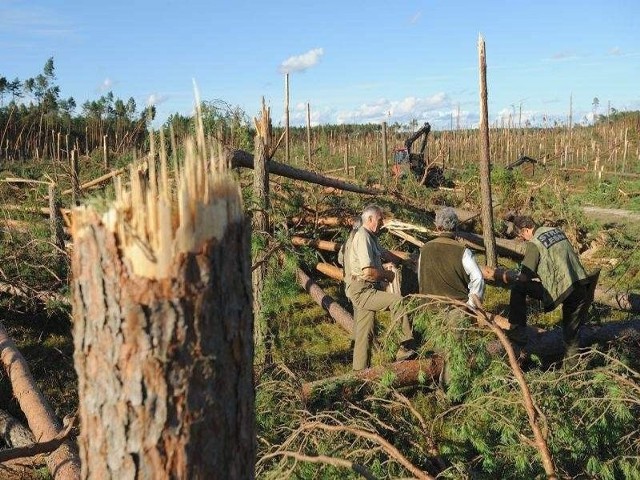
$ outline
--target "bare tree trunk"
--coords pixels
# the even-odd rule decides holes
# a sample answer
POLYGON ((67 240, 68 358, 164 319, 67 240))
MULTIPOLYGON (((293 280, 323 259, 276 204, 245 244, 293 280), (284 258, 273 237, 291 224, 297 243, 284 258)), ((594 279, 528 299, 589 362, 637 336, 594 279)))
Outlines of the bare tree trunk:
POLYGON ((79 203, 81 193, 79 181, 79 174, 78 153, 75 149, 71 155, 70 165, 71 169, 70 175, 71 173, 72 195, 72 206, 78 205, 79 203))
POLYGON ((221 478, 240 479, 253 478, 255 461, 254 396, 252 375, 253 333, 251 306, 249 231, 244 216, 239 188, 215 158, 210 166, 203 133, 199 134, 197 147, 189 140, 177 191, 173 193, 169 183, 166 154, 161 154, 161 172, 156 176, 155 162, 149 162, 147 173, 131 167, 131 191, 126 191, 117 183, 115 204, 102 216, 89 206, 74 210, 73 232, 74 248, 72 263, 73 274, 74 358, 79 384, 80 451, 83 478, 118 479, 221 478))
POLYGON ((307 126, 306 130, 307 134, 307 155, 308 165, 310 169, 312 167, 311 148, 311 122, 310 109, 310 105, 308 102, 306 105, 307 122, 307 126))
MULTIPOLYGON (((21 409, 26 416, 29 426, 37 441, 46 441, 56 437, 63 427, 36 384, 31 374, 24 358, 8 335, 3 325, 0 322, 0 358, 10 380, 12 389, 21 409)), ((80 478, 80 466, 77 453, 72 442, 66 441, 47 457, 47 465, 54 479, 73 479, 80 478)))
MULTIPOLYGON (((263 97, 262 102, 262 113, 261 118, 255 118, 256 129, 254 163, 254 177, 253 188, 255 207, 253 215, 253 228, 255 233, 267 232, 269 228, 268 210, 269 206, 269 179, 267 166, 272 137, 272 129, 269 109, 266 106, 263 97)), ((267 356, 266 345, 266 337, 268 329, 267 320, 263 313, 262 297, 267 269, 267 263, 262 260, 252 272, 252 277, 254 324, 254 342, 255 350, 254 363, 263 364, 267 356)))
POLYGON ((482 158, 480 162, 480 181, 482 200, 482 223, 487 265, 491 267, 497 267, 497 259, 495 243, 495 238, 493 232, 493 220, 490 169, 490 152, 489 135, 487 93, 486 76, 486 66, 485 43, 483 38, 479 37, 478 45, 479 55, 480 79, 480 101, 481 105, 480 124, 480 131, 482 147, 482 158))
POLYGON ((289 113, 289 74, 288 71, 285 75, 285 102, 284 106, 285 124, 285 160, 286 164, 290 164, 290 136, 289 113))
POLYGON ((60 203, 57 192, 56 185, 51 183, 48 190, 49 194, 50 226, 51 241, 57 249, 56 254, 58 266, 60 266, 65 256, 64 232, 62 214, 60 210, 60 203))
POLYGON ((383 121, 382 126, 382 158, 383 162, 384 182, 386 186, 388 179, 388 169, 387 146, 387 123, 383 121))

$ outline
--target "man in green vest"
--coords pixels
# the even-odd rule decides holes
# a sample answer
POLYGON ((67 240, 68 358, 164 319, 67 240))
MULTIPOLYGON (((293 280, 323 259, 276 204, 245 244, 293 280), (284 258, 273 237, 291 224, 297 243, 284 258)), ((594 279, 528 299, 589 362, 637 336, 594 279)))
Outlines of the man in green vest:
POLYGON ((520 270, 516 276, 511 288, 509 318, 512 328, 506 332, 511 342, 522 348, 527 342, 526 318, 527 310, 526 296, 531 297, 542 301, 545 311, 550 311, 562 304, 562 323, 565 358, 575 355, 578 351, 578 332, 586 317, 590 303, 587 298, 588 285, 591 281, 567 237, 560 229, 552 227, 540 227, 528 216, 516 216, 513 221, 515 233, 522 239, 528 241, 520 270))
POLYGON ((377 237, 383 225, 383 211, 376 205, 369 205, 361 212, 362 225, 354 234, 349 246, 344 253, 345 286, 346 295, 354 306, 354 338, 353 369, 358 370, 370 367, 371 347, 374 331, 375 312, 390 309, 394 320, 402 325, 401 346, 396 356, 396 360, 404 360, 415 357, 416 353, 412 348, 413 336, 411 326, 401 304, 402 295, 382 291, 383 283, 394 281, 394 273, 383 268, 382 259, 385 252, 379 244, 377 237))
POLYGON ((439 236, 426 243, 420 250, 419 267, 419 293, 424 294, 446 297, 467 303, 468 307, 474 309, 472 295, 476 295, 481 300, 483 299, 485 284, 481 270, 478 265, 472 252, 461 243, 455 239, 455 231, 460 222, 454 209, 450 207, 446 207, 436 212, 434 223, 439 236))

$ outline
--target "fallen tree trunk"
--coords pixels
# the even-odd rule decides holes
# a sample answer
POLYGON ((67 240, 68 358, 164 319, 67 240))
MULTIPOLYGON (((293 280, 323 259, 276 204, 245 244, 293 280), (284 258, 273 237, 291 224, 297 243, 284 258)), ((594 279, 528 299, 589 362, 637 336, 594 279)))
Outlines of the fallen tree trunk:
POLYGON ((344 278, 344 274, 342 269, 331 264, 323 262, 319 262, 316 266, 316 269, 327 276, 331 278, 342 282, 344 278))
POLYGON ((324 292, 302 269, 298 268, 296 272, 298 281, 304 290, 308 292, 317 304, 323 307, 336 322, 345 329, 348 333, 352 334, 354 327, 354 322, 352 316, 331 297, 324 292))
MULTIPOLYGON (((363 382, 380 380, 383 375, 389 372, 394 374, 393 386, 397 388, 418 384, 420 380, 425 378, 434 381, 438 379, 442 370, 443 362, 441 357, 436 355, 425 359, 419 359, 378 366, 367 369, 305 383, 301 386, 301 394, 304 402, 313 402, 321 398, 325 401, 341 398, 350 398, 361 389, 363 382)), ((613 341, 630 340, 637 344, 640 340, 640 320, 631 320, 598 325, 585 325, 580 332, 580 342, 582 346, 603 345, 613 341)), ((526 347, 527 353, 540 357, 543 362, 547 364, 560 360, 564 354, 564 347, 561 328, 546 330, 529 326, 529 341, 526 347)), ((502 346, 495 341, 490 343, 490 351, 494 354, 499 354, 503 352, 502 346)))
MULTIPOLYGON (((127 171, 129 167, 125 167, 115 170, 96 178, 85 183, 79 186, 79 190, 81 191, 100 184, 106 182, 106 181, 127 171)), ((72 188, 62 191, 62 195, 67 195, 73 193, 73 188, 72 188)))
MULTIPOLYGON (((338 252, 343 244, 340 243, 317 239, 313 239, 297 236, 292 236, 291 239, 292 244, 296 246, 309 246, 320 250, 334 252, 338 252)), ((388 252, 395 256, 399 260, 410 260, 410 254, 399 250, 389 250, 388 252)))
MULTIPOLYGON (((526 248, 525 242, 509 239, 500 238, 496 237, 495 240, 498 254, 502 256, 518 260, 523 259, 526 248)), ((457 231, 456 236, 466 242, 466 245, 473 249, 484 251, 484 241, 482 236, 471 232, 457 231)))
POLYGON ((341 244, 334 242, 316 239, 313 239, 296 236, 292 236, 291 239, 291 243, 295 246, 309 246, 321 250, 333 252, 338 252, 341 246, 341 244))
MULTIPOLYGON (((588 347, 596 345, 601 346, 613 341, 631 340, 636 343, 640 342, 640 320, 633 320, 612 322, 600 325, 587 324, 582 327, 579 334, 580 345, 584 347, 588 347)), ((545 362, 550 363, 561 359, 564 353, 564 348, 562 332, 562 328, 555 328, 551 330, 546 330, 533 327, 528 327, 529 339, 527 346, 525 347, 527 352, 538 356, 545 362)))
MULTIPOLYGON (((22 411, 25 415, 30 429, 38 441, 46 441, 54 439, 62 430, 62 425, 40 391, 32 376, 24 358, 8 335, 3 325, 0 323, 0 358, 10 380, 12 389, 22 411)), ((51 474, 54 479, 80 479, 80 463, 78 455, 72 442, 67 440, 58 448, 47 456, 46 462, 51 474)))
MULTIPOLYGON (((268 167, 269 173, 294 179, 356 193, 371 195, 375 195, 383 193, 378 189, 372 189, 363 187, 305 170, 295 168, 278 162, 272 159, 268 163, 268 167)), ((232 167, 254 168, 254 159, 252 154, 242 150, 233 150, 226 152, 228 160, 232 167)))
POLYGON ((389 373, 393 374, 392 387, 397 388, 417 384, 422 377, 433 381, 438 379, 443 366, 443 359, 439 356, 435 356, 425 359, 411 360, 382 365, 358 371, 352 371, 343 375, 326 378, 319 380, 302 384, 301 391, 302 399, 306 402, 313 402, 321 397, 323 401, 340 398, 349 398, 362 389, 362 383, 380 381, 383 376, 389 373))
POLYGON ((301 217, 292 217, 290 222, 297 223, 303 223, 312 224, 318 226, 341 227, 351 227, 353 223, 353 219, 349 216, 345 217, 316 217, 312 215, 308 215, 301 217))
MULTIPOLYGON (((623 292, 615 291, 601 287, 595 287, 593 302, 622 311, 627 311, 635 313, 640 312, 640 294, 633 292, 623 292)), ((489 283, 502 288, 509 288, 509 282, 513 282, 513 271, 500 268, 493 270, 485 266, 482 269, 484 279, 489 283)))
POLYGON ((607 289, 603 287, 596 287, 594 301, 603 305, 611 307, 618 310, 627 311, 636 313, 640 312, 640 294, 633 292, 618 292, 607 289))

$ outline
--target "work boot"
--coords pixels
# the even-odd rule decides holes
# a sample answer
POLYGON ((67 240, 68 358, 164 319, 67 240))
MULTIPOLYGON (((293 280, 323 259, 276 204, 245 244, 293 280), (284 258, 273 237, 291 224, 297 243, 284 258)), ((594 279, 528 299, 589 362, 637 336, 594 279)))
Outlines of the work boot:
POLYGON ((401 345, 398 350, 396 354, 396 361, 403 361, 412 359, 417 357, 417 353, 415 350, 411 349, 408 348, 403 345, 401 345))

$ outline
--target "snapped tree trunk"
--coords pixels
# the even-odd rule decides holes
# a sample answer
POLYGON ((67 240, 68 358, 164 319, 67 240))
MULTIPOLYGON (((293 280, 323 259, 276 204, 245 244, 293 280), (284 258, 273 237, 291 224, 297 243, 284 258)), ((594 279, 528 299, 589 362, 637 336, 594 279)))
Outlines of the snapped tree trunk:
POLYGON ((144 172, 132 166, 130 192, 117 183, 115 203, 102 215, 89 206, 75 209, 72 233, 74 244, 72 263, 73 274, 74 360, 78 375, 80 431, 79 442, 83 478, 118 479, 218 478, 253 479, 255 462, 254 395, 252 376, 253 333, 250 273, 249 229, 243 212, 240 189, 214 160, 208 166, 203 134, 197 144, 187 141, 185 162, 177 189, 171 188, 166 165, 166 154, 161 154, 161 171, 158 179, 153 161, 144 172))
POLYGON ((482 200, 482 206, 481 210, 484 242, 486 254, 487 265, 491 267, 497 267, 496 243, 493 231, 493 217, 491 187, 490 172, 490 155, 489 134, 487 89, 486 80, 486 56, 484 39, 480 37, 478 42, 480 75, 479 73, 480 95, 481 110, 480 119, 480 129, 482 148, 482 157, 480 163, 480 181, 482 200))
MULTIPOLYGON (((253 230, 259 235, 263 232, 267 232, 269 228, 269 219, 268 215, 269 203, 269 178, 267 165, 269 160, 269 151, 271 147, 272 129, 269 110, 266 106, 263 97, 261 117, 255 119, 256 130, 255 141, 254 170, 253 192, 255 205, 253 211, 253 230)), ((267 319, 263 313, 262 294, 264 287, 267 270, 267 262, 262 259, 264 252, 259 252, 256 256, 257 266, 252 272, 252 277, 254 324, 255 364, 264 364, 267 357, 267 344, 266 339, 268 328, 267 319)))

